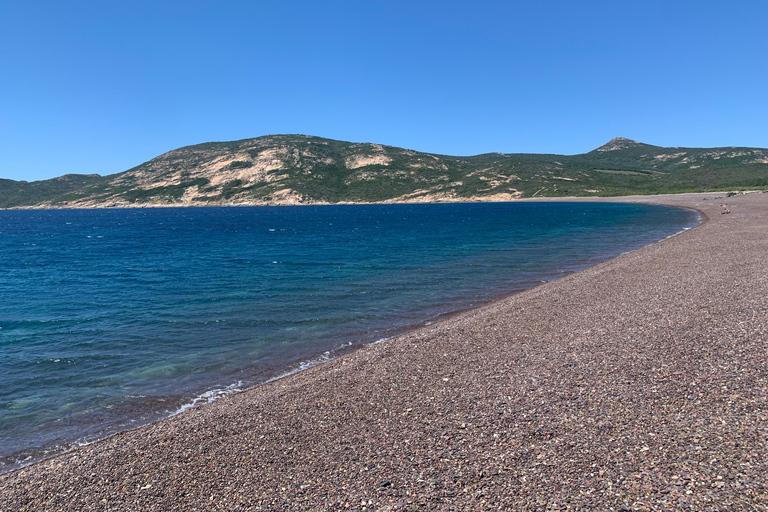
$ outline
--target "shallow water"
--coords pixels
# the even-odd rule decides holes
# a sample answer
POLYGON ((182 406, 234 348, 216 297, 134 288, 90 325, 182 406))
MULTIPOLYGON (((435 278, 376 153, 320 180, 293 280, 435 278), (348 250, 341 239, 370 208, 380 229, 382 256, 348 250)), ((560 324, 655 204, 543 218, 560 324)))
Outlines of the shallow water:
POLYGON ((563 275, 670 236, 699 222, 696 212, 650 205, 589 203, 496 203, 471 204, 33 211, 0 211, 0 471, 173 413, 193 403, 199 403, 308 365, 359 345, 383 339, 458 311, 563 275))

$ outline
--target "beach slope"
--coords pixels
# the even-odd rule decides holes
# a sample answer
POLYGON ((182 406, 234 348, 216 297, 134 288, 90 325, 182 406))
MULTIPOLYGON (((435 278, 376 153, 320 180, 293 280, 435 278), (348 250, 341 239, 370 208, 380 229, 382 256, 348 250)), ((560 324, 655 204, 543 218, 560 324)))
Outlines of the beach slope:
POLYGON ((703 225, 665 241, 452 318, 182 414, 1 476, 0 505, 1 510, 564 510, 642 510, 765 509, 768 505, 768 402, 768 193, 713 199, 717 194, 691 195, 612 199, 696 207, 709 219, 703 225), (724 200, 732 213, 720 214, 724 200))

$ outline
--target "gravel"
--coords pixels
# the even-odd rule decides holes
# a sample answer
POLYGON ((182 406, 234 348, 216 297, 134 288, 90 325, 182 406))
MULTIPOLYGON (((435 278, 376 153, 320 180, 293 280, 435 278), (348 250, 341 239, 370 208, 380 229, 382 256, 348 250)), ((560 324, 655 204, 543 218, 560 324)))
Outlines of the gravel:
POLYGON ((768 282, 768 194, 755 193, 726 199, 731 213, 724 216, 716 193, 622 199, 697 207, 709 221, 678 236, 571 275, 219 401, 0 476, 0 509, 9 511, 146 510, 594 510, 768 510, 767 432, 768 282))

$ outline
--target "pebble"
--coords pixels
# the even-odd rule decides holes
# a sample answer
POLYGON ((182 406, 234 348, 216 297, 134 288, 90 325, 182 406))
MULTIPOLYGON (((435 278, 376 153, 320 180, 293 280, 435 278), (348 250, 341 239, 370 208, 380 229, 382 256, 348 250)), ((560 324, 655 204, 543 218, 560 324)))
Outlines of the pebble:
POLYGON ((697 207, 709 220, 703 225, 657 244, 298 373, 161 421, 0 476, 0 511, 145 510, 371 510, 765 510, 768 506, 768 455, 764 428, 768 421, 768 230, 768 194, 735 195, 727 217, 700 194, 616 199, 697 207))

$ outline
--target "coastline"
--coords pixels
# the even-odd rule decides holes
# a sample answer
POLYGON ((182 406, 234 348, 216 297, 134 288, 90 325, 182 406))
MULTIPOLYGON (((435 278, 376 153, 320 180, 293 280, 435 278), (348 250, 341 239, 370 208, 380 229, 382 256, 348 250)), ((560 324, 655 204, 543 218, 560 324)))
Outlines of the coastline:
MULTIPOLYGON (((281 201, 209 202, 204 204, 191 202, 145 203, 129 203, 125 202, 101 203, 90 202, 64 205, 41 204, 30 206, 2 207, 0 211, 37 210, 81 210, 120 209, 203 208, 273 207, 284 206, 314 206, 359 205, 410 204, 492 203, 499 202, 604 202, 612 203, 632 202, 660 204, 667 205, 663 203, 654 203, 655 198, 692 196, 701 197, 711 197, 722 196, 729 191, 719 191, 717 192, 695 192, 676 194, 608 196, 558 196, 522 197, 516 194, 502 193, 486 196, 463 196, 429 195, 406 199, 400 198, 369 202, 349 201, 330 202, 321 200, 299 201, 291 199, 281 201)), ((739 191, 738 194, 766 193, 768 190, 757 189, 739 191)))
POLYGON ((314 510, 343 508, 377 510, 429 508, 541 508, 548 504, 588 508, 711 506, 764 506, 768 500, 764 487, 765 353, 766 262, 765 219, 768 196, 758 194, 728 198, 734 214, 719 216, 718 200, 700 201, 713 194, 583 199, 610 202, 640 201, 695 208, 711 219, 696 229, 559 279, 230 397, 1 476, 0 506, 7 510, 130 509, 248 508, 314 510))

